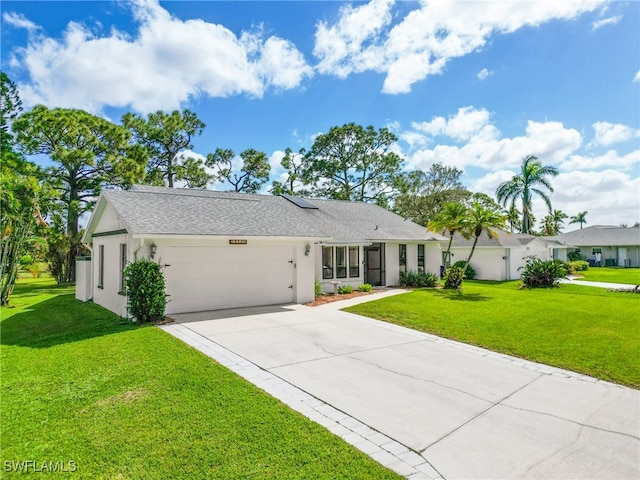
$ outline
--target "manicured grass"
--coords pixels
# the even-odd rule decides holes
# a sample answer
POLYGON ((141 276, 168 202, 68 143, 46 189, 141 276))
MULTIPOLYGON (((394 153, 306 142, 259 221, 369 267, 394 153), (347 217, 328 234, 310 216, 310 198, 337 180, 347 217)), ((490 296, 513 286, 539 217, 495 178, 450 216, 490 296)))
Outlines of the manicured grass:
POLYGON ((518 289, 519 282, 484 282, 464 281, 462 292, 440 289, 423 289, 351 307, 346 310, 400 325, 534 361, 563 368, 634 387, 640 389, 640 294, 609 292, 604 289, 573 285, 564 285, 560 288, 527 290, 518 289))
POLYGON ((640 268, 618 268, 596 267, 592 267, 585 271, 576 272, 576 276, 581 276, 585 277, 578 280, 605 282, 635 285, 640 284, 640 268))
MULTIPOLYGON (((58 462, 67 469, 72 461, 77 469, 74 473, 58 474, 61 478, 171 478, 175 479, 296 478, 378 478, 400 478, 343 441, 192 348, 153 326, 136 326, 93 304, 82 304, 74 299, 72 288, 56 288, 50 279, 37 279, 17 286, 12 299, 15 308, 1 308, 1 441, 3 472, 8 462, 31 460, 38 462, 58 462)), ((31 468, 32 475, 43 478, 31 468)))

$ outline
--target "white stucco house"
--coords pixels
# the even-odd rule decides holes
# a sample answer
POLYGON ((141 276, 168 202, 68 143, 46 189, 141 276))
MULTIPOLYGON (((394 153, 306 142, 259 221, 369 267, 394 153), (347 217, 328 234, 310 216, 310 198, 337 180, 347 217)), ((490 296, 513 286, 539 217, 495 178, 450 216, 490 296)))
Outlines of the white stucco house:
POLYGON ((555 257, 565 261, 568 252, 575 251, 587 259, 592 266, 640 267, 640 228, 599 225, 595 225, 559 235, 553 238, 562 245, 555 249, 555 257))
POLYGON ((365 282, 380 286, 397 285, 401 270, 428 271, 438 273, 441 261, 440 245, 445 238, 380 207, 365 203, 313 199, 305 200, 298 197, 262 195, 144 186, 135 186, 130 191, 108 190, 102 192, 90 217, 83 240, 93 251, 90 260, 78 262, 76 296, 82 300, 91 300, 122 316, 127 316, 127 300, 123 285, 123 270, 134 258, 151 257, 163 266, 168 298, 167 314, 249 306, 311 302, 314 298, 314 281, 320 282, 326 292, 333 292, 335 282, 357 286, 365 282))
MULTIPOLYGON (((520 279, 522 273, 519 269, 525 265, 527 256, 535 256, 542 260, 548 260, 552 258, 552 250, 549 242, 542 238, 526 234, 511 233, 500 229, 493 229, 498 234, 497 238, 491 238, 484 230, 479 238, 470 264, 476 272, 476 279, 485 280, 503 281, 520 279)), ((474 237, 467 239, 458 233, 455 233, 451 249, 451 264, 461 260, 467 260, 473 244, 474 237)), ((443 243, 442 248, 443 257, 446 252, 447 243, 443 243)))

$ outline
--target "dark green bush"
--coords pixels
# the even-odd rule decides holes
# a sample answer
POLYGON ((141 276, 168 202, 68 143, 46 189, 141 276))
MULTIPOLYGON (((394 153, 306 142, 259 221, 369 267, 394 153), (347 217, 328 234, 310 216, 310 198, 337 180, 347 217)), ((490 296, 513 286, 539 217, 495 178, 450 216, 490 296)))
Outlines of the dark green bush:
POLYGON ((338 286, 338 293, 341 294, 348 294, 353 293, 354 289, 353 286, 349 285, 338 286))
MULTIPOLYGON (((463 278, 471 280, 475 279, 476 273, 473 267, 472 267, 470 263, 466 268, 465 277, 463 278)), ((463 268, 466 262, 465 260, 459 260, 461 261, 456 261, 452 266, 454 267, 463 268)))
POLYGON ((164 316, 167 301, 165 291, 165 281, 159 265, 153 261, 148 259, 137 259, 126 267, 124 274, 129 314, 139 322, 160 321, 164 316))
POLYGON ((444 277, 445 283, 444 288, 451 289, 457 289, 461 287, 464 277, 464 272, 462 267, 457 267, 453 266, 446 269, 444 273, 444 277))
POLYGON ((358 287, 358 291, 363 292, 371 292, 373 287, 372 286, 371 284, 365 283, 364 284, 360 284, 358 287))
POLYGON ((416 272, 408 270, 410 271, 401 272, 399 279, 399 285, 401 286, 418 288, 429 287, 433 287, 437 284, 439 280, 437 276, 429 272, 416 272))
POLYGON ((525 267, 519 267, 523 272, 521 276, 524 286, 531 288, 542 288, 558 286, 560 280, 567 277, 568 271, 564 262, 557 260, 541 260, 534 256, 527 256, 525 267))
POLYGON ((573 252, 568 252, 567 257, 568 261, 574 261, 585 260, 585 256, 584 258, 579 252, 571 251, 573 252))

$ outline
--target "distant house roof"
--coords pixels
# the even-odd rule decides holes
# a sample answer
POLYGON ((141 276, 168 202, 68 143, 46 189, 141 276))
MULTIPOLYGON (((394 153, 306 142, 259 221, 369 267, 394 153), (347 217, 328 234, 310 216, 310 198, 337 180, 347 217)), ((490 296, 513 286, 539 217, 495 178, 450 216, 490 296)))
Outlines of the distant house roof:
POLYGON ((640 246, 640 227, 624 227, 600 225, 595 225, 559 235, 554 238, 564 244, 578 247, 585 246, 640 246))
MULTIPOLYGON (((298 237, 338 242, 413 241, 444 240, 442 236, 428 232, 422 227, 378 206, 360 202, 312 199, 296 202, 297 197, 286 198, 278 196, 144 186, 134 186, 130 191, 108 190, 103 191, 98 203, 107 202, 112 205, 129 233, 142 236, 155 235, 196 235, 298 237)), ((92 215, 87 231, 87 236, 91 235, 97 226, 92 215)))
MULTIPOLYGON (((526 245, 536 240, 540 240, 540 238, 535 236, 526 234, 512 233, 499 229, 493 229, 498 234, 497 238, 491 238, 484 230, 478 239, 476 247, 518 247, 526 245)), ((473 236, 468 239, 463 237, 460 233, 456 232, 453 239, 452 248, 459 247, 472 247, 474 240, 473 236)))

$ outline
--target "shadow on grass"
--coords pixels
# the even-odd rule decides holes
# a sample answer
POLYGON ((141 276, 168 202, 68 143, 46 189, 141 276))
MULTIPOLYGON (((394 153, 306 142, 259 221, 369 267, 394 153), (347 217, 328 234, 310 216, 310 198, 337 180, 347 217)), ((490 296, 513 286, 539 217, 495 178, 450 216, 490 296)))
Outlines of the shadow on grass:
POLYGON ((480 293, 466 293, 462 290, 444 289, 439 289, 437 290, 433 290, 433 294, 450 300, 456 301, 475 302, 488 301, 492 298, 484 295, 480 293))
MULTIPOLYGON (((58 295, 26 307, 21 311, 3 320, 0 324, 1 333, 0 344, 38 348, 46 348, 54 346, 117 333, 141 327, 132 323, 93 303, 83 303, 75 299, 74 293, 58 295)), ((16 299, 16 305, 30 302, 20 302, 20 297, 32 296, 35 292, 24 292, 16 299)), ((42 288, 38 293, 42 294, 49 290, 57 290, 53 289, 42 288)))

